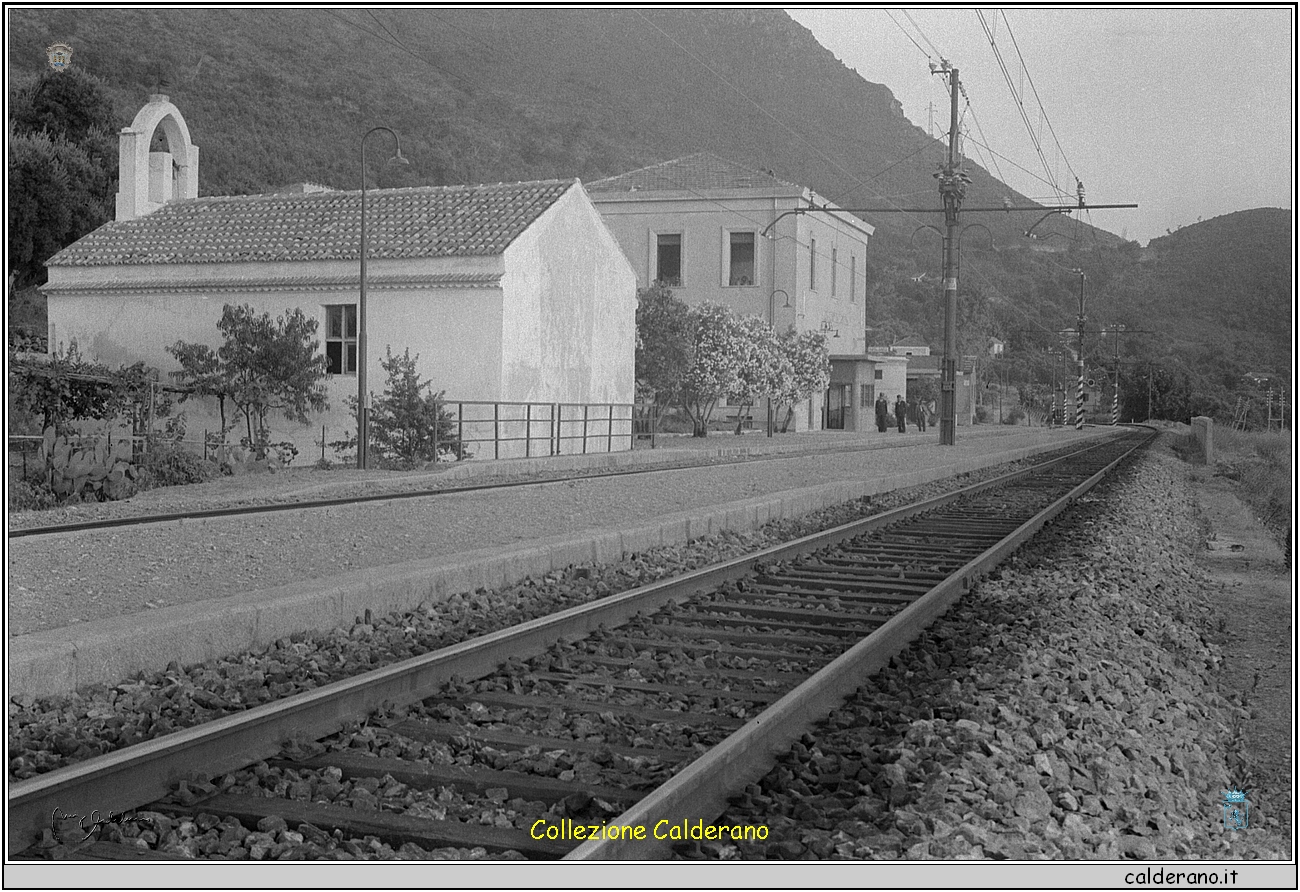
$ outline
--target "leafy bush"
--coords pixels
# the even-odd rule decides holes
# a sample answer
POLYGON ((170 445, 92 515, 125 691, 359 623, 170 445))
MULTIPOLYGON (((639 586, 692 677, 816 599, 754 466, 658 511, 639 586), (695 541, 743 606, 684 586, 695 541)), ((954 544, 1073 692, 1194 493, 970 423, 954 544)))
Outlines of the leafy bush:
POLYGON ((989 422, 990 415, 985 406, 977 405, 975 411, 975 423, 983 424, 989 422))
POLYGON ((58 498, 49 487, 39 482, 16 479, 10 482, 8 493, 8 511, 46 510, 57 506, 59 502, 58 498))
MULTIPOLYGON (((381 364, 387 374, 386 390, 381 397, 371 396, 369 465, 390 470, 409 470, 433 461, 453 461, 471 458, 469 450, 457 437, 454 417, 439 404, 445 392, 431 393, 431 382, 422 381, 416 367, 420 355, 411 356, 408 347, 401 356, 394 356, 389 347, 381 364)), ((329 443, 343 462, 355 462, 356 432, 348 432, 347 438, 329 443)), ((351 396, 347 402, 355 416, 356 398, 351 396)))
POLYGON ((143 472, 140 482, 140 489, 201 483, 223 476, 217 463, 175 446, 161 445, 144 455, 139 464, 143 472))
POLYGON ((1004 423, 1010 425, 1018 425, 1023 421, 1026 415, 1025 410, 1019 406, 1015 406, 1005 413, 1004 419, 1004 423))

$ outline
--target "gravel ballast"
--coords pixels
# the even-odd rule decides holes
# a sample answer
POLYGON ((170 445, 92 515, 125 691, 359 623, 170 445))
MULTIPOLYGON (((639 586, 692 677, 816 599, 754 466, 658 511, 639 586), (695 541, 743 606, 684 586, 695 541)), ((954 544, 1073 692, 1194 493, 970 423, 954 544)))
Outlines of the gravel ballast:
POLYGON ((1203 545, 1183 465, 1168 456, 1153 453, 1080 505, 962 599, 958 605, 747 791, 718 824, 767 824, 772 832, 767 844, 706 844, 686 857, 796 859, 1290 859, 1290 844, 1276 810, 1284 797, 1254 786, 1254 769, 1244 756, 1240 731, 1251 715, 1221 678, 1226 669, 1214 639, 1222 627, 1213 585, 1195 563, 1194 552, 1203 545), (1224 832, 1220 796, 1228 789, 1252 789, 1250 830, 1224 832))
MULTIPOLYGON (((764 848, 709 846, 690 855, 729 858, 1282 858, 1290 843, 1278 834, 1268 794, 1252 795, 1252 830, 1247 834, 1222 834, 1216 798, 1220 789, 1251 785, 1251 765, 1235 760, 1247 712, 1221 693, 1213 593, 1188 555, 1199 542, 1181 467, 1157 455, 1125 478, 1132 491, 1094 496, 963 600, 955 610, 779 766, 727 819, 773 828, 764 848)), ((12 777, 29 775, 280 696, 690 567, 762 547, 781 535, 841 522, 865 507, 857 505, 749 534, 728 534, 638 556, 623 567, 574 569, 497 592, 476 592, 405 615, 382 616, 324 636, 291 636, 263 652, 203 666, 183 667, 72 697, 9 704, 10 721, 12 777), (28 735, 16 748, 15 726, 28 735)), ((122 826, 124 837, 183 858, 485 858, 484 850, 393 848, 375 840, 335 838, 309 825, 242 828, 210 815, 183 822, 158 816, 122 826)), ((326 772, 294 773, 261 765, 221 780, 223 790, 300 786, 312 796, 324 788, 336 802, 377 797, 431 814, 478 809, 485 821, 538 812, 534 804, 419 795, 387 781, 344 782, 326 772)), ((349 731, 331 746, 384 754, 373 726, 349 731)), ((902 493, 870 501, 871 513, 903 501, 902 493)))

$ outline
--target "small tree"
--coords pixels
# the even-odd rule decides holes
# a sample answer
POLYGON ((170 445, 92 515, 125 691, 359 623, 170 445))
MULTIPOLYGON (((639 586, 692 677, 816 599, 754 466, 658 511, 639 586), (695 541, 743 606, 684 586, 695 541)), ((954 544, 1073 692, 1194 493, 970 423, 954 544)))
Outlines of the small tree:
POLYGON ((744 418, 759 399, 770 396, 776 389, 776 376, 781 348, 774 330, 768 322, 759 316, 744 316, 738 321, 741 341, 738 352, 737 386, 729 395, 729 401, 739 407, 736 430, 737 436, 742 433, 744 418))
POLYGON ((793 418, 796 403, 825 389, 830 379, 830 359, 824 336, 818 332, 807 331, 799 334, 789 333, 781 339, 781 346, 791 370, 785 387, 776 389, 776 397, 781 405, 787 406, 787 413, 781 429, 786 433, 793 418))
POLYGON ((738 389, 740 383, 739 372, 744 349, 744 332, 737 317, 726 307, 705 303, 693 309, 691 315, 693 339, 692 361, 683 379, 682 404, 693 424, 693 436, 707 437, 707 425, 718 402, 722 397, 738 389))
POLYGON ((639 391, 648 394, 657 406, 676 405, 681 399, 686 375, 693 361, 694 339, 691 310, 685 303, 675 297, 668 287, 658 283, 649 288, 639 290, 636 317, 637 341, 635 355, 635 375, 639 391))
POLYGON ((450 414, 440 412, 436 404, 444 393, 431 394, 432 382, 422 381, 416 367, 419 356, 411 357, 408 347, 401 356, 394 356, 389 347, 381 364, 387 374, 387 385, 383 396, 376 400, 372 398, 370 425, 374 448, 382 458, 401 465, 409 465, 421 462, 436 461, 440 452, 449 452, 459 459, 467 457, 463 446, 456 437, 450 414))
POLYGON ((323 412, 328 406, 324 385, 327 363, 314 336, 319 324, 295 307, 273 321, 269 313, 257 314, 249 304, 237 307, 225 305, 218 327, 225 337, 225 344, 216 351, 231 384, 231 400, 244 416, 249 444, 257 448, 260 456, 268 439, 267 414, 277 409, 290 421, 308 423, 310 411, 323 412))
POLYGON ((227 421, 226 403, 230 396, 230 383, 215 351, 207 344, 179 342, 166 348, 181 364, 181 371, 169 373, 186 391, 178 400, 183 403, 191 396, 217 398, 219 407, 220 425, 219 442, 224 442, 225 435, 230 427, 227 421))
POLYGON ((205 345, 179 342, 168 349, 183 364, 177 379, 203 395, 216 396, 222 407, 223 435, 225 431, 224 399, 228 398, 245 419, 246 443, 256 449, 259 458, 264 457, 269 437, 267 417, 272 409, 281 412, 288 420, 307 424, 310 411, 320 412, 329 408, 325 389, 326 359, 315 336, 319 323, 295 307, 274 320, 267 312, 259 314, 249 305, 235 306, 227 304, 217 325, 224 337, 224 344, 216 350, 214 365, 211 349, 205 345))

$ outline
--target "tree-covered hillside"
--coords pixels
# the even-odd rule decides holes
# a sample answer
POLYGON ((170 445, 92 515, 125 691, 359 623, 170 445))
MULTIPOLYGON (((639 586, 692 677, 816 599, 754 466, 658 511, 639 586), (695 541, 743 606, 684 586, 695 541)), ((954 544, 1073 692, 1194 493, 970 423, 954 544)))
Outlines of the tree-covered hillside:
MULTIPOLYGON (((45 47, 62 40, 74 47, 73 67, 102 79, 118 127, 126 125, 152 92, 166 92, 183 112, 200 152, 200 194, 250 194, 305 180, 353 189, 361 182, 359 138, 380 124, 398 130, 409 166, 372 165, 367 181, 378 186, 491 182, 573 176, 587 181, 703 150, 810 187, 844 207, 928 206, 940 207, 934 175, 945 148, 907 120, 887 86, 865 82, 779 9, 213 8, 45 8, 10 9, 9 69, 11 95, 31 86, 46 68, 45 47)), ((1088 275, 1090 331, 1107 322, 1161 332, 1160 338, 1121 342, 1123 355, 1160 357, 1174 375, 1227 401, 1238 366, 1290 368, 1290 268, 1288 215, 1256 210, 1195 225, 1152 243, 1156 260, 1143 260, 1139 247, 1063 214, 1041 222, 1031 242, 1023 235, 1043 214, 1034 212, 969 214, 965 222, 983 224, 963 237, 960 295, 963 352, 979 353, 991 334, 1006 340, 1029 376, 1044 376, 1041 354, 1075 323, 1079 268, 1088 275)), ((938 214, 863 214, 877 228, 866 273, 871 287, 866 309, 874 343, 915 336, 941 347, 940 240, 922 226, 940 222, 938 214)), ((969 160, 968 207, 1028 202, 969 160)))

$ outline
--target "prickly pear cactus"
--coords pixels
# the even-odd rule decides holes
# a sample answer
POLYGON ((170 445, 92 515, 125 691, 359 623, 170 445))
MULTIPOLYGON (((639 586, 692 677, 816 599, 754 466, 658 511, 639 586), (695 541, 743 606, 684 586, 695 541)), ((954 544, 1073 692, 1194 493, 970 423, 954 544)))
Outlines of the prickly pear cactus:
POLYGON ((66 502, 76 497, 100 500, 126 498, 134 493, 137 471, 132 461, 132 451, 130 441, 123 439, 114 443, 107 432, 100 437, 78 445, 67 437, 57 435, 51 426, 45 432, 35 469, 58 498, 66 502))

